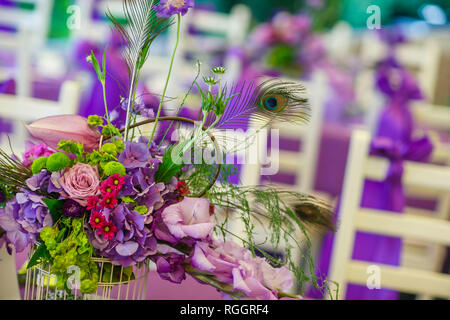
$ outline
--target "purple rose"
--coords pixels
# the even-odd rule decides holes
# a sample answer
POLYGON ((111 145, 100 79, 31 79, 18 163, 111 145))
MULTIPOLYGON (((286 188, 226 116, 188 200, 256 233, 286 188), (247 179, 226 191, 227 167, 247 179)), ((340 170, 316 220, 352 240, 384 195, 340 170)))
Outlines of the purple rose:
POLYGON ((209 214, 209 200, 201 198, 185 198, 180 202, 172 205, 166 208, 162 213, 162 218, 169 231, 176 239, 181 240, 182 238, 189 237, 200 240, 208 238, 215 225, 214 221, 214 217, 209 214))

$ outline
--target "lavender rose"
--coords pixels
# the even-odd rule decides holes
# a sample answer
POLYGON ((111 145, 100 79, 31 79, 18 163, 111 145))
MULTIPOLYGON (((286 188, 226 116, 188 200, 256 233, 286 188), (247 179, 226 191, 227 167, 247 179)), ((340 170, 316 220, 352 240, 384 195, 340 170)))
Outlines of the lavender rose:
POLYGON ((62 194, 64 197, 73 199, 83 206, 86 206, 87 200, 90 196, 94 196, 98 194, 100 182, 98 170, 96 166, 94 167, 90 165, 81 163, 78 163, 71 168, 67 169, 58 181, 62 187, 64 191, 62 194))
POLYGON ((182 238, 189 237, 201 240, 206 239, 210 234, 215 225, 214 221, 214 217, 209 215, 209 200, 201 198, 185 198, 180 202, 172 205, 166 208, 162 213, 162 218, 169 231, 176 239, 181 240, 182 238))

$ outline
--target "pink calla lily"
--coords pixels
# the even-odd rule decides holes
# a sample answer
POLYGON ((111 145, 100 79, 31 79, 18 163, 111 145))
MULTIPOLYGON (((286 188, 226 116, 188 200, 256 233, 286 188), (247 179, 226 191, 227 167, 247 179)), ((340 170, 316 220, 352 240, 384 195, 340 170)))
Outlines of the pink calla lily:
POLYGON ((101 135, 99 131, 95 128, 89 127, 87 118, 77 115, 60 115, 56 116, 52 116, 43 118, 35 121, 26 127, 30 133, 31 136, 43 142, 52 148, 56 149, 60 140, 74 140, 82 143, 86 151, 90 152, 98 147, 101 135))

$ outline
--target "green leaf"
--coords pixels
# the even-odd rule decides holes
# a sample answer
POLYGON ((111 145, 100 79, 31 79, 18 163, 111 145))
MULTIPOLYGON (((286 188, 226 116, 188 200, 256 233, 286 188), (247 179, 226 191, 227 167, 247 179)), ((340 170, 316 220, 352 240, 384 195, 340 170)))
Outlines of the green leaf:
POLYGON ((52 219, 54 223, 62 216, 62 208, 64 203, 65 202, 61 200, 49 199, 44 198, 42 200, 47 206, 50 212, 52 219))
POLYGON ((100 82, 103 82, 103 75, 100 69, 100 67, 98 61, 95 56, 94 52, 91 49, 91 53, 90 60, 91 61, 96 72, 98 78, 100 82))
POLYGON ((42 242, 36 251, 35 251, 33 255, 30 259, 27 265, 27 269, 32 267, 40 263, 45 260, 50 261, 51 259, 50 253, 49 252, 45 244, 43 243, 42 242))
MULTIPOLYGON (((160 165, 156 173, 155 174, 155 180, 158 184, 160 182, 167 183, 168 183, 172 177, 173 177, 180 171, 183 166, 183 164, 178 161, 175 164, 172 154, 173 147, 170 147, 166 152, 163 157, 162 163, 160 165)), ((181 158, 177 159, 181 161, 181 158)))

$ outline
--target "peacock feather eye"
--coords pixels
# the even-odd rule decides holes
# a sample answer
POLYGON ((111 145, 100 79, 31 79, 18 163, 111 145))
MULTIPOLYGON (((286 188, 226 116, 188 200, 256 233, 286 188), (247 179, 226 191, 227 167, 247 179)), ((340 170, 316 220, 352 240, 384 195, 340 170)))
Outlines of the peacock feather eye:
POLYGON ((281 96, 282 95, 271 94, 267 94, 262 98, 261 105, 265 110, 272 112, 279 112, 283 110, 286 107, 287 103, 287 97, 281 96))

